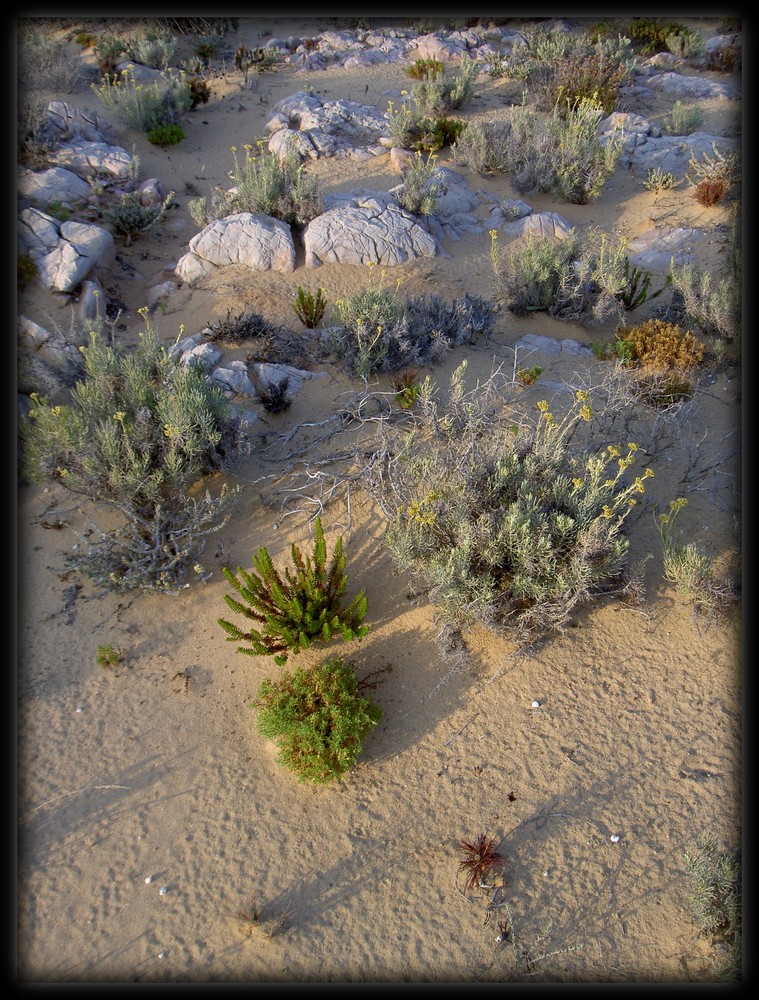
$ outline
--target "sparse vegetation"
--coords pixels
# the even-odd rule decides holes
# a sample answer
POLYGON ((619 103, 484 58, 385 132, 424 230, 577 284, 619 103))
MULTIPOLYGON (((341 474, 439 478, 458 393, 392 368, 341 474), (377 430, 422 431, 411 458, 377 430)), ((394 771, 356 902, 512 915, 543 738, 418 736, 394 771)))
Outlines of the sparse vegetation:
POLYGON ((163 218, 173 201, 174 193, 170 192, 162 202, 143 204, 141 200, 141 193, 137 191, 131 191, 120 195, 114 203, 106 209, 105 216, 118 234, 125 236, 125 245, 130 246, 134 236, 147 231, 163 218))
POLYGON ((668 512, 657 516, 657 527, 661 538, 664 573, 664 579, 674 585, 681 596, 692 605, 698 614, 709 614, 731 602, 736 597, 728 583, 717 579, 713 561, 703 548, 692 542, 684 543, 675 519, 688 502, 684 497, 670 502, 668 512))
POLYGON ((394 562, 422 580, 442 622, 458 627, 476 624, 528 641, 562 628, 577 605, 619 588, 629 543, 623 532, 624 523, 653 472, 649 469, 631 481, 625 474, 635 461, 636 445, 608 445, 597 450, 570 449, 570 440, 593 415, 587 394, 580 390, 568 411, 555 417, 546 401, 538 402, 536 418, 500 415, 504 402, 498 378, 465 391, 465 362, 453 373, 447 406, 438 401, 429 386, 422 394, 415 428, 396 444, 396 458, 390 464, 379 492, 389 519, 385 540, 394 562))
POLYGON ((327 306, 327 302, 323 288, 318 288, 316 294, 305 290, 299 285, 297 289, 296 298, 292 305, 293 310, 301 322, 309 329, 315 329, 324 316, 327 306))
POLYGON ((468 891, 480 886, 496 871, 502 869, 505 864, 505 858, 498 848, 498 841, 481 832, 474 840, 460 840, 457 846, 462 854, 462 859, 459 864, 458 873, 466 875, 464 888, 468 891))
POLYGON ((702 833, 697 839, 695 846, 684 853, 685 871, 691 895, 691 907, 700 932, 708 936, 719 950, 716 962, 716 980, 724 982, 742 982, 742 898, 740 857, 736 852, 720 851, 715 837, 702 833))
POLYGON ((237 430, 222 394, 209 385, 200 369, 175 363, 147 323, 136 349, 105 345, 100 326, 91 327, 89 345, 81 348, 85 364, 84 377, 73 387, 70 404, 54 405, 34 394, 29 418, 21 427, 24 471, 31 482, 53 478, 84 501, 105 505, 122 515, 119 528, 98 530, 70 558, 71 564, 107 590, 126 591, 137 588, 172 591, 202 551, 205 536, 223 526, 237 491, 224 489, 215 497, 193 489, 203 477, 221 468, 233 459, 238 439, 237 430))

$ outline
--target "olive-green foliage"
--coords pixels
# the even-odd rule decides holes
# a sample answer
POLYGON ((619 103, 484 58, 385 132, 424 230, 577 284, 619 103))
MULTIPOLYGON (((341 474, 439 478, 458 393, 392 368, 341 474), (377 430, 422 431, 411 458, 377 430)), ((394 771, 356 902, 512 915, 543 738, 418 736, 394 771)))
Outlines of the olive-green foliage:
POLYGON ((133 236, 148 230, 163 218, 173 200, 174 193, 170 192, 162 203, 141 204, 140 191, 132 191, 120 195, 112 206, 106 208, 105 217, 113 226, 116 232, 126 237, 126 245, 130 245, 133 236))
POLYGON ((223 618, 218 621, 230 641, 247 643, 237 650, 248 655, 273 655, 277 665, 284 665, 290 653, 296 654, 316 641, 328 641, 339 634, 345 642, 363 637, 369 628, 362 624, 369 604, 363 589, 345 606, 343 599, 347 583, 342 535, 338 538, 331 560, 327 563, 327 550, 321 520, 318 516, 315 520, 313 557, 303 555, 296 543, 291 546, 293 569, 285 568, 283 577, 276 569, 266 548, 261 546, 253 559, 254 573, 238 568, 239 579, 229 568, 224 567, 224 574, 242 600, 224 594, 225 601, 234 612, 255 623, 246 632, 223 618))
POLYGON ((70 404, 54 405, 34 395, 32 410, 20 429, 23 471, 32 482, 54 477, 69 490, 89 500, 115 508, 123 516, 124 526, 94 535, 88 551, 80 551, 71 562, 105 588, 122 591, 137 588, 171 590, 202 551, 201 538, 222 525, 236 492, 223 489, 219 496, 190 494, 200 479, 230 463, 237 441, 237 431, 223 394, 210 386, 200 369, 175 362, 148 325, 135 349, 105 344, 100 327, 92 327, 88 345, 81 348, 85 365, 83 378, 72 388, 70 404))
POLYGON ((656 522, 662 545, 664 579, 675 586, 679 594, 700 614, 709 614, 732 600, 735 596, 730 584, 717 578, 714 563, 705 550, 693 542, 684 543, 681 532, 676 523, 679 513, 688 502, 684 497, 670 502, 668 513, 658 515, 656 522))
POLYGON ((651 470, 630 481, 626 470, 635 462, 636 445, 570 449, 574 434, 592 418, 587 394, 579 391, 567 413, 554 415, 545 400, 537 405, 537 418, 524 416, 512 421, 504 410, 503 386, 496 378, 467 392, 464 384, 465 362, 453 374, 447 404, 429 398, 418 415, 416 427, 393 447, 397 455, 377 487, 390 520, 385 539, 395 564, 420 575, 443 621, 458 626, 476 623, 524 639, 536 638, 565 625, 574 607, 604 593, 620 582, 629 544, 623 533, 624 523, 651 470))
POLYGON ((412 97, 421 115, 434 119, 445 115, 452 110, 460 108, 471 101, 474 95, 474 82, 479 70, 477 61, 463 56, 458 73, 449 78, 444 74, 430 75, 412 84, 412 97))
POLYGON ((232 173, 233 189, 212 199, 210 206, 204 197, 190 203, 190 212, 197 223, 205 225, 210 221, 240 212, 260 213, 277 218, 291 225, 308 223, 322 211, 322 202, 316 177, 308 175, 296 150, 291 148, 281 157, 271 151, 262 149, 259 155, 254 155, 251 145, 245 145, 243 160, 238 159, 236 147, 232 147, 234 166, 232 173))
POLYGON ((583 44, 579 41, 570 49, 565 58, 555 64, 548 88, 552 105, 558 105, 560 109, 573 106, 579 101, 585 99, 594 101, 608 115, 617 108, 622 90, 631 83, 635 60, 627 40, 618 35, 617 39, 600 40, 594 44, 583 44))
POLYGON ((514 187, 519 193, 547 192, 574 204, 586 204, 599 196, 608 177, 614 171, 621 152, 621 140, 614 135, 603 143, 595 132, 605 114, 603 108, 593 99, 583 98, 565 107, 555 106, 545 121, 539 121, 534 113, 524 106, 515 107, 512 113, 511 128, 506 141, 507 157, 514 187))
POLYGON ((502 251, 499 245, 497 231, 491 230, 491 261, 500 292, 508 308, 516 315, 523 316, 533 312, 544 311, 555 318, 589 325, 620 316, 622 309, 620 298, 627 285, 624 263, 626 259, 624 241, 612 242, 603 235, 573 229, 562 239, 546 238, 530 232, 507 245, 502 251))
POLYGON ((493 312, 490 303, 475 296, 468 295, 448 303, 441 296, 397 298, 393 293, 380 287, 362 290, 346 298, 337 300, 334 305, 336 324, 330 328, 329 337, 331 348, 351 374, 366 379, 379 372, 396 372, 408 367, 438 364, 452 347, 471 342, 479 335, 486 335, 493 326, 493 312))
POLYGON ((668 114, 664 119, 663 125, 667 132, 676 135, 688 135, 697 130, 702 124, 705 116, 697 106, 688 106, 677 100, 668 114))
POLYGON ((454 162, 471 170, 481 176, 494 171, 506 171, 509 165, 508 152, 508 137, 511 123, 495 121, 473 121, 467 124, 451 148, 452 155, 454 162))
POLYGON ((400 189, 395 195, 396 200, 400 207, 411 214, 425 216, 434 214, 437 205, 439 194, 439 185, 433 180, 437 158, 431 154, 425 157, 421 152, 417 152, 408 162, 400 189))
POLYGON ((718 965, 717 981, 742 981, 742 913, 741 866, 738 853, 720 851, 715 837, 702 833, 697 839, 695 847, 684 852, 685 871, 691 895, 690 899, 693 913, 700 930, 724 950, 718 965))
POLYGON ((162 146, 173 145, 183 141, 186 136, 182 127, 177 124, 168 124, 164 123, 156 126, 148 131, 146 134, 148 141, 153 144, 162 146))
POLYGON ((625 258, 625 286, 617 295, 627 312, 636 309, 648 300, 653 300, 662 294, 671 283, 671 275, 668 275, 663 286, 650 294, 651 272, 632 263, 629 258, 625 258))
POLYGON ((309 329, 314 329, 322 319, 327 307, 327 301, 322 288, 318 288, 316 294, 305 290, 299 285, 297 289, 296 300, 291 304, 294 311, 302 323, 309 329))
POLYGON ((163 79, 149 84, 135 82, 133 66, 127 65, 117 77, 104 76, 99 85, 91 84, 93 91, 117 118, 126 125, 146 133, 161 125, 178 124, 182 116, 192 109, 193 102, 185 71, 169 69, 163 75, 163 79))
POLYGON ((336 779, 340 781, 355 762, 362 749, 362 742, 366 735, 380 720, 382 711, 372 700, 361 696, 353 669, 336 657, 318 666, 285 674, 275 681, 265 678, 251 707, 259 710, 257 726, 262 736, 275 740, 279 748, 277 760, 296 775, 299 781, 324 784, 336 779))
POLYGON ((444 64, 440 61, 432 58, 416 59, 410 66, 405 69, 406 75, 415 80, 422 80, 443 75, 445 68, 444 64))
POLYGON ((673 36, 684 36, 693 33, 691 29, 679 22, 664 18, 655 18, 639 17, 630 21, 625 28, 625 32, 640 53, 647 56, 660 52, 670 51, 668 41, 673 36))
POLYGON ((174 59, 177 48, 177 38, 169 31, 148 29, 145 33, 127 41, 127 53, 129 58, 140 64, 159 70, 166 70, 171 64, 174 59))
POLYGON ((18 287, 22 289, 39 274, 39 268, 35 261, 27 255, 19 255, 17 259, 17 277, 18 287))

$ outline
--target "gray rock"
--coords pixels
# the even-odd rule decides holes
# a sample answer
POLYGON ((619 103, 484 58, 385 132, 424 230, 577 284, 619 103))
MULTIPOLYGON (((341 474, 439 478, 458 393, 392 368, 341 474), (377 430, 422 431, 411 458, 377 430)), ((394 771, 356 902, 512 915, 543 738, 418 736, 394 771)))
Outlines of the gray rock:
POLYGON ((47 123, 50 134, 54 136, 55 140, 62 143, 73 139, 79 139, 94 142, 103 142, 107 127, 96 115, 86 110, 72 106, 62 101, 52 101, 48 104, 47 113, 47 123))
POLYGON ((317 267, 324 263, 377 264, 393 266, 418 257, 434 257, 438 251, 439 246, 435 238, 418 223, 415 217, 400 208, 391 195, 378 192, 353 192, 332 198, 336 205, 309 223, 304 232, 305 262, 307 267, 317 267))
POLYGON ((637 177, 645 178, 652 169, 657 168, 666 173, 670 173, 678 180, 683 178, 688 173, 691 157, 699 160, 705 154, 713 158, 716 148, 723 156, 740 150, 740 144, 737 140, 711 135, 701 132, 695 132, 687 136, 674 136, 648 137, 643 144, 634 149, 629 158, 629 166, 637 177))
POLYGON ((701 238, 702 233, 699 229, 670 227, 660 229, 650 230, 638 237, 629 241, 627 247, 627 254, 632 264, 645 269, 668 269, 673 258, 676 264, 680 266, 691 259, 692 244, 701 238))
POLYGON ((729 100, 739 99, 740 95, 740 88, 734 82, 725 82, 711 79, 700 76, 686 76, 672 72, 663 72, 649 76, 646 80, 646 86, 651 89, 670 98, 683 100, 701 98, 719 98, 729 100))
POLYGON ((134 174, 134 157, 121 147, 108 145, 102 142, 90 142, 83 140, 78 140, 68 145, 63 146, 54 152, 53 158, 57 164, 70 170, 81 177, 103 177, 124 181, 134 174))
POLYGON ((114 255, 114 242, 111 233, 101 227, 75 222, 59 222, 36 209, 25 209, 19 215, 18 245, 21 253, 25 253, 34 259, 39 269, 38 279, 44 287, 59 291, 71 292, 96 269, 110 265, 114 255))
POLYGON ((188 251, 177 263, 177 273, 187 284, 192 285, 217 268, 230 265, 242 266, 254 271, 276 270, 288 273, 295 269, 295 250, 290 228, 283 221, 258 213, 237 213, 212 222, 191 239, 188 251))
POLYGON ((222 390, 229 398, 238 395, 255 396, 255 388, 249 376, 247 366, 244 361, 236 360, 214 369, 211 373, 210 377, 222 390))
POLYGON ((91 186, 75 173, 61 167, 53 167, 43 171, 37 172, 26 170, 19 175, 17 188, 19 194, 35 206, 43 209, 53 201, 69 208, 78 203, 86 202, 92 194, 91 186))
POLYGON ((504 235, 510 238, 517 238, 532 232, 537 236, 558 239, 563 239, 569 234, 573 227, 569 221, 557 213, 551 212, 532 213, 521 219, 504 224, 502 228, 504 235))

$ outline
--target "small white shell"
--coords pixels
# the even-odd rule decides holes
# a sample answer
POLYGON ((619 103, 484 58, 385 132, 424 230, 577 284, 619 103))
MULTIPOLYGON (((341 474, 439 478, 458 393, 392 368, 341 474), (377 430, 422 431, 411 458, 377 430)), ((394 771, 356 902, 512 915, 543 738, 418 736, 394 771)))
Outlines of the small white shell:
POLYGON ((153 876, 147 876, 144 880, 146 884, 149 884, 153 882, 154 878, 153 876))
POLYGON ((614 834, 610 836, 610 840, 614 843, 615 843, 619 842, 620 838, 620 836, 616 834, 614 834))
POLYGON ((162 895, 166 894, 169 890, 169 886, 162 886, 159 891, 159 894, 162 895))
POLYGON ((540 706, 540 702, 536 700, 532 702, 532 707, 535 708, 539 708, 540 706))
POLYGON ((158 958, 162 959, 166 956, 166 952, 165 951, 161 951, 163 952, 158 953, 158 958))

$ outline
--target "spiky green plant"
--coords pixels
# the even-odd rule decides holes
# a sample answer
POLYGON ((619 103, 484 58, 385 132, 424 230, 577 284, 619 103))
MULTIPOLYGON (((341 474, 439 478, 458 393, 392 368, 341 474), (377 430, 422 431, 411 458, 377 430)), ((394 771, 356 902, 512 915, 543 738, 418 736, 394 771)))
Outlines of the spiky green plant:
POLYGON ((238 568, 239 579, 227 566, 222 571, 242 600, 224 594, 224 599, 231 609, 253 623, 246 631, 221 617, 218 621, 230 641, 248 644, 238 646, 238 651, 247 655, 273 655, 277 665, 285 665, 290 653, 296 654, 316 641, 327 641, 339 635, 345 641, 363 637, 369 628, 362 624, 368 608, 368 602, 363 589, 344 607, 343 598, 348 581, 342 536, 338 537, 331 560, 327 563, 327 549, 321 519, 317 516, 315 520, 313 557, 303 554, 295 542, 291 548, 293 569, 285 568, 283 577, 275 567, 266 548, 261 546, 253 559, 254 573, 238 568))
POLYGON ((294 773, 300 782, 309 781, 319 784, 341 779, 353 765, 362 748, 362 741, 368 731, 380 721, 382 711, 372 700, 361 696, 353 669, 336 657, 316 667, 285 674, 275 681, 267 679, 262 683, 252 707, 259 709, 257 728, 262 735, 276 741, 279 748, 278 761, 294 773))
POLYGON ((735 852, 720 852, 716 839, 709 834, 700 834, 694 847, 684 852, 685 871, 691 895, 690 900, 693 914, 701 932, 727 951, 718 964, 718 980, 741 981, 742 945, 741 874, 739 857, 735 852))
POLYGON ((297 289, 296 298, 292 305, 294 311, 302 323, 309 329, 314 329, 322 319, 326 310, 327 302, 323 288, 318 288, 316 294, 305 290, 299 285, 297 289))

